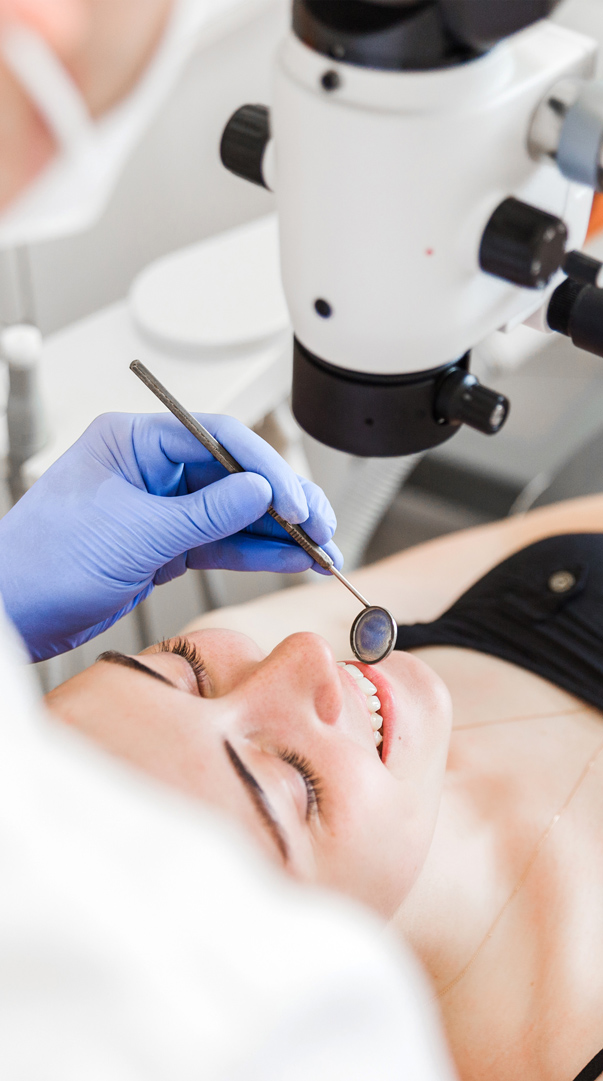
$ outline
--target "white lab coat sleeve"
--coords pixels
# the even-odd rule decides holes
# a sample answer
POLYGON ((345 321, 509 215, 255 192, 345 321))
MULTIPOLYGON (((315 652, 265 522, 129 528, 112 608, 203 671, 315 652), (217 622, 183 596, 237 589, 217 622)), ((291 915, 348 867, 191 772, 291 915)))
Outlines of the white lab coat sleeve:
POLYGON ((225 819, 156 785, 50 721, 43 712, 17 640, 0 612, 0 1063, 2 1081, 275 1081, 367 1081, 449 1081, 453 1075, 423 979, 415 963, 369 915, 335 897, 300 888, 267 865, 225 819))

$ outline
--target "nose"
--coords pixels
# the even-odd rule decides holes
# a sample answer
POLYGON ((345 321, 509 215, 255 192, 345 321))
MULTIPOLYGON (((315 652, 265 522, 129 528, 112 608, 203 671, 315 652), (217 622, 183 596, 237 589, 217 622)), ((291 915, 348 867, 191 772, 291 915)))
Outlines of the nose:
POLYGON ((256 671, 256 680, 264 683, 264 691, 284 706, 309 707, 323 724, 334 725, 341 713, 343 702, 343 695, 340 674, 333 654, 327 642, 318 635, 307 632, 300 632, 289 637, 277 646, 256 671))

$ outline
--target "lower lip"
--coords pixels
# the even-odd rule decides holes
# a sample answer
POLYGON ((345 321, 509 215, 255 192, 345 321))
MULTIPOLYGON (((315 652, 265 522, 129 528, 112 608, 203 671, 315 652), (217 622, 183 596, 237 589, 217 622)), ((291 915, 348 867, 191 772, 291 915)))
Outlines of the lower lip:
POLYGON ((373 666, 357 665, 365 676, 376 686, 376 692, 381 704, 380 713, 383 719, 382 731, 383 737, 383 742, 381 746, 381 760, 385 764, 391 748, 395 718, 395 713, 393 693, 389 682, 382 673, 373 666))

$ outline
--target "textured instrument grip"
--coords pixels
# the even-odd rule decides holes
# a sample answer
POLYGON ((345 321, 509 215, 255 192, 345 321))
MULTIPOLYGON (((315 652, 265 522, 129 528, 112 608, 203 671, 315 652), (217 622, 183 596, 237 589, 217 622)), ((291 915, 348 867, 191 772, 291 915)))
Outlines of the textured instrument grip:
POLYGON ((288 522, 284 519, 271 507, 267 511, 272 517, 313 559, 317 563, 324 569, 329 571, 333 568, 334 564, 331 558, 320 546, 316 544, 300 526, 294 525, 288 522))

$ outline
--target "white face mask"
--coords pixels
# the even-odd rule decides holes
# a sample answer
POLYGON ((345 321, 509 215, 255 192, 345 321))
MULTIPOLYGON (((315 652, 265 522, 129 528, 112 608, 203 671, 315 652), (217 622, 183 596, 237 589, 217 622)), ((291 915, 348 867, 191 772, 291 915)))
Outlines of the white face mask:
POLYGON ((12 248, 68 235, 88 229, 99 219, 105 208, 129 154, 172 89, 184 64, 195 49, 221 36, 241 19, 267 6, 270 0, 176 0, 174 11, 163 40, 146 72, 128 97, 98 121, 92 119, 79 90, 56 56, 42 38, 27 28, 15 25, 4 33, 0 46, 3 59, 36 106, 59 145, 59 153, 28 188, 0 217, 0 249, 12 248))

